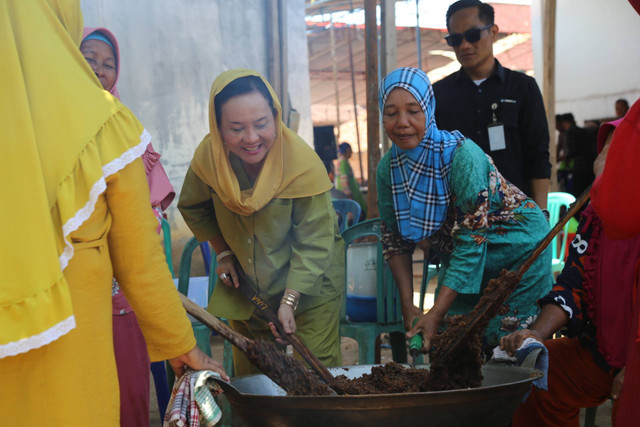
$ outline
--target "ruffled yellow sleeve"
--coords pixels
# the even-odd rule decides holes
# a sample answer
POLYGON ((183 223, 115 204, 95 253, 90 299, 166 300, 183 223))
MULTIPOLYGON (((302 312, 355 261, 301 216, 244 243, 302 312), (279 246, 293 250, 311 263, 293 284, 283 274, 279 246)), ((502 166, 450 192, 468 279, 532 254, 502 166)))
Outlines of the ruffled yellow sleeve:
POLYGON ((149 208, 149 193, 142 160, 138 159, 127 166, 107 181, 106 199, 112 215, 112 225, 109 234, 109 246, 115 276, 137 316, 147 344, 150 360, 155 361, 176 357, 189 351, 196 345, 190 322, 180 301, 163 253, 160 238, 155 232, 157 221, 149 208))

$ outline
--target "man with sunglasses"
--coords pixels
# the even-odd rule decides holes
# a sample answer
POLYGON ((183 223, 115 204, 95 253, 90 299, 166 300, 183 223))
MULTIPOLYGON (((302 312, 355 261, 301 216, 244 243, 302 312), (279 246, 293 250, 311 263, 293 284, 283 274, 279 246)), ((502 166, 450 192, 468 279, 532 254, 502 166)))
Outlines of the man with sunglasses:
POLYGON ((534 79, 524 74, 504 68, 495 58, 493 52, 493 42, 497 40, 499 31, 494 22, 494 10, 492 6, 477 0, 460 0, 450 5, 447 14, 447 26, 449 33, 445 38, 448 44, 452 47, 461 66, 460 70, 433 84, 436 101, 435 119, 439 128, 445 130, 458 130, 478 144, 494 161, 501 174, 535 200, 542 209, 546 208, 551 168, 549 161, 549 132, 541 93, 534 79))

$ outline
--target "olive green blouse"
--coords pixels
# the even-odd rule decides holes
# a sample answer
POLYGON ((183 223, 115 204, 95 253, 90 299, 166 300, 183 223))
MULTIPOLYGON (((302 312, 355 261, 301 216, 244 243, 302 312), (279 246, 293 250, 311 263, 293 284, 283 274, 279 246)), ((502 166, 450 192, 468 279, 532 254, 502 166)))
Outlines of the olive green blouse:
MULTIPOLYGON (((236 257, 254 287, 271 308, 276 312, 285 288, 296 290, 302 294, 296 314, 334 299, 343 293, 344 286, 344 243, 339 232, 335 213, 329 192, 314 196, 294 199, 273 199, 263 208, 248 216, 240 215, 226 208, 216 193, 189 168, 181 191, 178 207, 186 223, 199 241, 208 241, 221 235, 236 257)), ((208 309, 213 315, 236 320, 249 320, 255 308, 239 290, 230 288, 219 281, 215 287, 208 309)), ((251 188, 251 184, 243 168, 232 159, 232 166, 243 191, 251 188)))

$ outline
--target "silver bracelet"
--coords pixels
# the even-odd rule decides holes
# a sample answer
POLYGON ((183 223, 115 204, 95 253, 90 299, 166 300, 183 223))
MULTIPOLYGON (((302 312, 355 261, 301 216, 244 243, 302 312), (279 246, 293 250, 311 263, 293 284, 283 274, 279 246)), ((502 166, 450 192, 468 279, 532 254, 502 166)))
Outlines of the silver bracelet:
POLYGON ((219 262, 224 258, 231 255, 235 255, 234 254, 231 250, 226 250, 224 251, 223 251, 219 254, 216 257, 216 261, 219 262))

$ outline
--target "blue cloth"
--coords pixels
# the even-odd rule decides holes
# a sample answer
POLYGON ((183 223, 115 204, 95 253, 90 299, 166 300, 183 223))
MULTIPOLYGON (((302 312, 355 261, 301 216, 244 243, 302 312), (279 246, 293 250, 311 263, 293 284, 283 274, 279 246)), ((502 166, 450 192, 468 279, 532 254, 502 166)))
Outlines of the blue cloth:
POLYGON ((395 70, 386 76, 381 85, 379 93, 380 110, 384 112, 384 106, 391 91, 396 88, 403 88, 412 94, 419 103, 425 115, 425 134, 417 147, 410 150, 403 150, 394 144, 391 150, 391 186, 399 232, 404 239, 417 243, 436 232, 445 221, 450 198, 449 174, 455 149, 464 141, 464 136, 458 131, 451 132, 438 130, 434 119, 435 108, 435 100, 431 84, 425 72, 415 68, 405 67, 395 70))
POLYGON ((107 44, 115 51, 115 49, 112 43, 107 37, 105 34, 100 31, 96 31, 84 37, 83 41, 90 40, 98 40, 106 43, 107 44))
POLYGON ((548 390, 547 380, 548 378, 548 360, 549 360, 547 348, 540 342, 532 338, 527 338, 516 351, 517 365, 522 364, 526 357, 535 349, 539 348, 542 350, 537 357, 533 368, 540 371, 544 374, 542 377, 532 382, 532 384, 542 390, 548 390))

